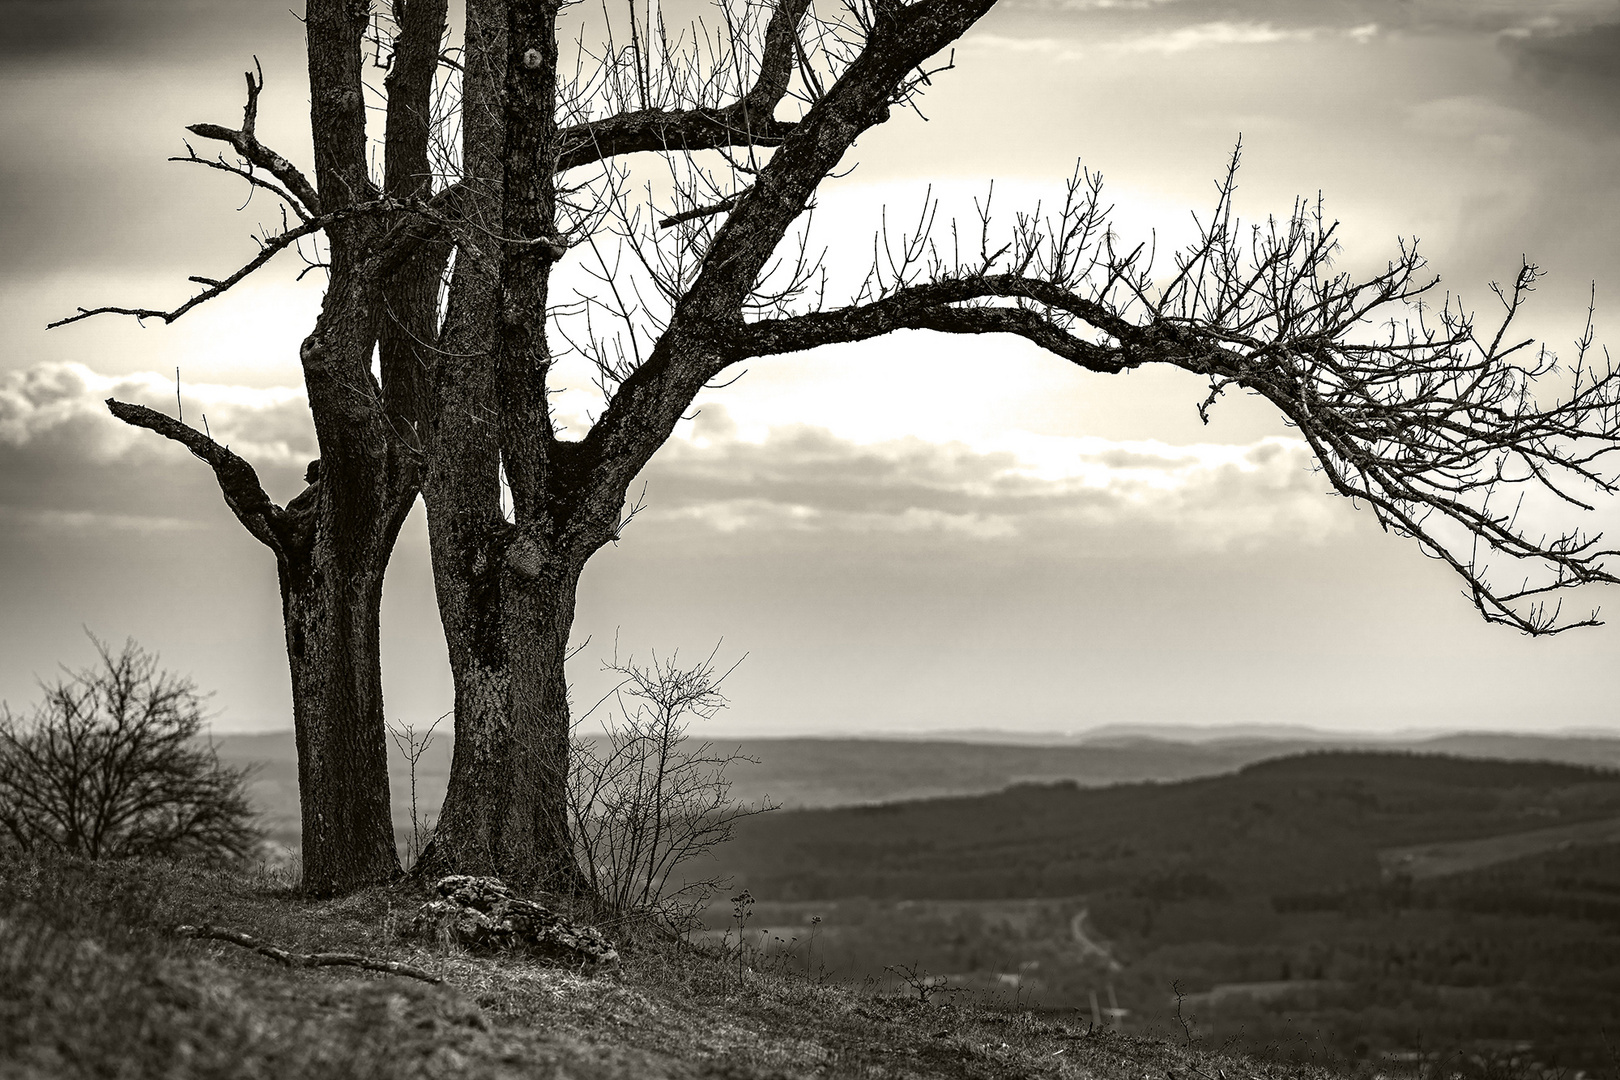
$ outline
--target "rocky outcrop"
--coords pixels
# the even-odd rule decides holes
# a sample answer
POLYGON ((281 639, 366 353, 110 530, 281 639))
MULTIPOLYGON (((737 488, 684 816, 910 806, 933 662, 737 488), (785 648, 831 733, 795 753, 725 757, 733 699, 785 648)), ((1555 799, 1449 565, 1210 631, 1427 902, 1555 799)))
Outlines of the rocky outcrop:
POLYGON ((597 928, 573 921, 535 901, 518 897, 498 878, 454 875, 442 878, 434 885, 439 897, 423 904, 412 921, 412 930, 419 935, 448 940, 478 954, 516 953, 567 965, 597 968, 615 965, 619 958, 612 944, 597 928))

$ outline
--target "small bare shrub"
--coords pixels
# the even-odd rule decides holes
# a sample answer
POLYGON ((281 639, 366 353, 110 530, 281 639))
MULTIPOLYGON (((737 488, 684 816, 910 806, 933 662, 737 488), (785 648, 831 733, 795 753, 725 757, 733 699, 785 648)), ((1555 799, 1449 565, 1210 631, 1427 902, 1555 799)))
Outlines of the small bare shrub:
POLYGON ((0 837, 26 854, 58 853, 92 859, 138 856, 198 856, 217 861, 239 860, 253 851, 260 839, 245 784, 249 771, 223 767, 211 746, 199 740, 204 721, 201 696, 192 680, 158 668, 157 658, 130 640, 117 652, 93 637, 101 662, 43 686, 45 697, 26 719, 0 704, 0 837))
POLYGON ((417 773, 420 761, 432 744, 436 728, 451 713, 444 713, 420 734, 412 724, 399 723, 389 726, 389 734, 409 767, 411 838, 406 844, 405 869, 410 871, 433 836, 434 824, 432 817, 424 819, 419 815, 417 773))
POLYGON ((720 687, 735 667, 719 672, 713 651, 705 661, 683 668, 675 655, 643 665, 615 658, 604 667, 623 678, 611 697, 618 706, 617 715, 601 721, 601 739, 576 738, 569 805, 582 868, 609 918, 651 917, 679 930, 691 929, 700 911, 724 884, 715 878, 683 879, 676 872, 730 838, 736 821, 776 808, 771 804, 743 805, 732 800, 726 769, 739 761, 753 761, 740 753, 719 751, 710 742, 694 742, 686 736, 690 721, 710 719, 727 704, 720 687))
POLYGON ((949 998, 963 992, 964 988, 950 986, 947 978, 943 976, 934 976, 915 962, 910 965, 892 965, 885 968, 887 972, 893 973, 903 984, 916 994, 915 1000, 923 1005, 928 1005, 933 997, 942 994, 949 998))

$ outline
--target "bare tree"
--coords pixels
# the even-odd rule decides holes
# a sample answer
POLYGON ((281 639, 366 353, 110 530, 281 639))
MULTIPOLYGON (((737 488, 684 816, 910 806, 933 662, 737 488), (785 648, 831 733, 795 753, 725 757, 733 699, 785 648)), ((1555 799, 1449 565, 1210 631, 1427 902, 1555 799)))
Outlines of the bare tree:
POLYGON ((436 728, 450 714, 445 714, 438 718, 423 731, 419 732, 412 724, 402 722, 389 726, 388 733, 407 766, 410 806, 411 835, 405 846, 406 852, 405 867, 408 871, 420 856, 433 832, 433 820, 430 816, 424 820, 420 812, 418 796, 418 769, 421 761, 432 745, 436 728))
POLYGON ((606 913, 618 918, 652 918, 684 931, 724 884, 713 876, 695 879, 676 876, 730 839, 736 822, 776 808, 772 803, 740 804, 731 798, 727 768, 754 758, 688 737, 690 722, 710 720, 727 704, 721 687, 735 667, 721 672, 714 662, 719 647, 701 662, 683 666, 676 654, 642 664, 614 659, 604 666, 622 679, 611 695, 618 709, 603 719, 599 737, 575 737, 570 797, 571 821, 587 885, 606 913))
POLYGON ((189 856, 230 860, 243 858, 255 848, 260 836, 246 791, 247 771, 222 766, 211 748, 199 741, 204 721, 202 701, 194 682, 157 667, 157 659, 129 640, 118 653, 97 639, 98 663, 43 687, 45 694, 30 718, 19 717, 0 705, 0 837, 26 852, 56 852, 96 859, 146 855, 189 856))
POLYGON ((247 465, 203 435, 150 411, 113 402, 114 414, 183 442, 215 469, 230 507, 279 559, 300 737, 306 880, 331 889, 392 872, 376 647, 377 593, 399 522, 420 488, 427 506, 436 587, 455 688, 455 745, 449 791, 421 871, 491 872, 556 888, 584 887, 567 810, 570 717, 564 667, 579 577, 590 556, 620 535, 628 488, 704 388, 743 360, 910 330, 1020 336, 1088 371, 1107 375, 1154 363, 1182 368, 1208 380, 1207 408, 1230 388, 1265 396, 1307 440, 1330 484, 1455 570, 1486 618, 1538 634, 1593 620, 1561 617, 1556 597, 1571 586, 1613 580, 1599 538, 1521 521, 1519 488, 1582 508, 1614 485, 1602 459, 1614 449, 1616 375, 1590 353, 1590 331, 1565 366, 1508 335, 1538 272, 1527 264, 1502 293, 1502 318, 1488 330, 1434 290, 1415 248, 1402 246, 1384 271, 1359 280, 1334 269, 1335 227, 1313 205, 1253 228, 1237 222, 1232 205, 1236 159, 1195 242, 1166 260, 1118 241, 1097 178, 1077 172, 1061 205, 938 227, 931 206, 906 234, 880 237, 868 275, 843 304, 832 302, 801 225, 819 185, 841 167, 854 141, 911 103, 948 62, 936 61, 995 0, 722 0, 717 28, 671 32, 655 9, 632 4, 624 42, 609 28, 567 38, 562 0, 466 0, 462 45, 442 50, 446 0, 395 0, 389 5, 307 0, 315 183, 254 136, 255 77, 241 130, 198 125, 194 133, 232 146, 241 161, 213 163, 280 197, 299 221, 267 238, 257 258, 173 312, 103 309, 173 319, 307 237, 324 236, 331 276, 321 317, 301 353, 322 453, 319 475, 286 509, 271 505, 247 465), (560 360, 574 350, 594 362, 603 406, 585 433, 565 438, 550 407, 560 360), (387 68, 382 180, 366 173, 365 55, 387 68), (553 297, 557 266, 580 268, 595 284, 553 297))
POLYGON ((305 15, 314 157, 313 182, 286 157, 261 142, 255 130, 263 75, 249 71, 242 126, 192 125, 194 136, 229 146, 236 158, 206 158, 191 150, 183 160, 229 172, 281 201, 283 228, 266 234, 255 257, 225 278, 193 277, 203 289, 174 310, 111 307, 83 310, 53 326, 107 313, 171 321, 223 293, 283 251, 319 240, 315 262, 329 277, 317 322, 299 353, 322 455, 306 474, 307 488, 283 508, 268 498, 252 465, 203 432, 149 408, 108 399, 113 416, 180 443, 213 469, 228 508, 276 557, 291 674, 299 766, 304 886, 315 894, 335 892, 399 873, 390 816, 379 650, 379 613, 384 571, 402 523, 419 492, 421 394, 430 365, 421 348, 436 335, 439 281, 450 250, 424 235, 421 212, 433 195, 430 149, 447 0, 401 2, 386 77, 385 167, 379 179, 368 172, 365 44, 371 20, 367 4, 343 0, 309 0, 305 15))

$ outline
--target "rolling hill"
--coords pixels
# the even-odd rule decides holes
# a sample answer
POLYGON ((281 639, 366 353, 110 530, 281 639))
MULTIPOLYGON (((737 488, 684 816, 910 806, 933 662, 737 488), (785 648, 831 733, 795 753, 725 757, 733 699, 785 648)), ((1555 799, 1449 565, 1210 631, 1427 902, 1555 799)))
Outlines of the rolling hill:
MULTIPOLYGON (((743 740, 741 749, 762 761, 737 772, 734 793, 751 801, 768 794, 794 807, 744 822, 736 841, 700 872, 730 873, 751 894, 746 933, 762 952, 782 951, 784 963, 902 992, 893 970, 921 970, 980 997, 1092 1017, 1094 1001, 1116 1002, 1126 1030, 1182 1035, 1178 1007, 1192 1037, 1277 1059, 1331 1064, 1348 1075, 1373 1077, 1444 1059, 1477 1064, 1480 1075, 1536 1075, 1561 1066, 1599 1076, 1611 1059, 1602 1032, 1620 1009, 1620 773, 1592 766, 1620 762, 1620 740, 1455 735, 1381 750, 1363 742, 1346 749, 1316 737, 1257 738, 1250 733, 1189 744, 1114 731, 1091 743, 1044 746, 922 740, 743 740)), ((296 786, 290 734, 223 740, 222 757, 263 763, 254 790, 287 841, 296 842, 296 786)), ((443 790, 449 740, 439 740, 418 772, 419 799, 429 814, 443 790)), ((724 898, 711 909, 711 936, 735 941, 743 929, 724 898)), ((409 789, 395 759, 395 822, 408 821, 409 789)))
POLYGON ((1166 784, 1150 782, 1087 789, 1069 782, 1017 785, 996 794, 780 813, 748 821, 723 856, 724 866, 757 895, 796 899, 851 896, 957 899, 1064 896, 1147 881, 1168 895, 1201 887, 1233 895, 1278 895, 1293 890, 1375 884, 1382 879, 1381 850, 1527 832, 1552 825, 1620 818, 1620 773, 1575 765, 1465 759, 1439 755, 1366 751, 1322 751, 1247 765, 1236 773, 1166 784))
MULTIPOLYGON (((1360 1075, 1389 1074, 1399 1062, 1472 1061, 1487 1075, 1549 1075, 1557 1069, 1599 1071, 1613 1063, 1604 1033, 1620 1006, 1620 772, 1583 766, 1357 750, 1317 752, 1259 762, 1223 776, 1088 789, 1066 783, 1017 786, 995 794, 771 814, 746 822, 720 863, 754 899, 754 931, 803 950, 811 937, 819 960, 848 978, 882 979, 898 967, 918 968, 975 993, 1013 995, 1049 1010, 1092 1012, 1097 1000, 1116 1001, 1127 1029, 1186 1033, 1285 1060, 1328 1062, 1360 1075)), ((731 924, 731 910, 717 905, 710 922, 719 931, 731 924)))
MULTIPOLYGON (((713 740, 721 747, 736 747, 757 763, 739 763, 731 772, 733 797, 750 804, 768 798, 788 809, 830 807, 996 792, 1015 784, 1070 781, 1084 787, 1151 781, 1169 782, 1229 773, 1256 762, 1321 748, 1395 748, 1507 760, 1545 760, 1578 764, 1620 766, 1620 739, 1460 734, 1415 741, 1372 742, 1338 738, 1305 729, 1278 731, 1268 738, 1240 729, 1205 731, 1199 741, 1158 737, 1128 727, 1054 745, 1033 741, 1010 743, 985 742, 997 733, 969 733, 973 741, 939 738, 821 738, 713 740)), ((256 767, 253 792, 272 834, 285 843, 297 841, 296 759, 291 731, 218 737, 215 744, 223 761, 256 767)), ((419 764, 417 780, 420 813, 435 814, 447 784, 451 739, 442 729, 419 764)), ((409 828, 410 790, 404 760, 390 747, 396 825, 409 828)))

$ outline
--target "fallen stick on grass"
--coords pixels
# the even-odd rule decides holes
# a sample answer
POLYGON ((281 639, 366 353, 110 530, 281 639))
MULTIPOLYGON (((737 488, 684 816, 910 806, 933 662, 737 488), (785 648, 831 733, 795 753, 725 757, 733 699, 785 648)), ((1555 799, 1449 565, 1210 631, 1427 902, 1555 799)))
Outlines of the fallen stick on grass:
POLYGON ((303 954, 291 952, 242 932, 205 924, 200 926, 182 925, 176 927, 175 932, 178 936, 227 942, 259 953, 289 967, 350 966, 413 978, 433 984, 442 984, 442 978, 424 970, 407 964, 346 953, 323 953, 303 954))

